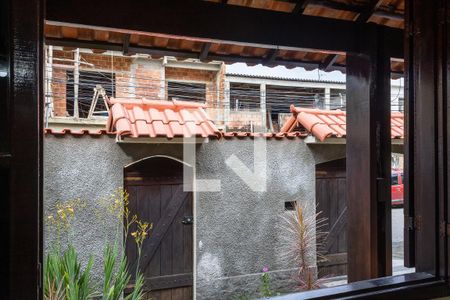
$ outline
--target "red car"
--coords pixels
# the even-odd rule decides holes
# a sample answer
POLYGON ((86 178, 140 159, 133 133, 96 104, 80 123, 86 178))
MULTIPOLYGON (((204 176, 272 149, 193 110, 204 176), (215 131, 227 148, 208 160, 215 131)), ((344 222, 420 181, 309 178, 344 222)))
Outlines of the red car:
POLYGON ((404 190, 404 176, 403 171, 396 170, 392 170, 391 181, 391 202, 393 207, 398 206, 402 206, 403 204, 404 190))

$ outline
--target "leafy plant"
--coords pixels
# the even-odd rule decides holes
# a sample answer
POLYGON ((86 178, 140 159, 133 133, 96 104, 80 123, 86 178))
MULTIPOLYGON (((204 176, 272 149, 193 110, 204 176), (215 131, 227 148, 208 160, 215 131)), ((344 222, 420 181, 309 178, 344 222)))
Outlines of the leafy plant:
POLYGON ((78 260, 78 257, 74 247, 69 245, 68 249, 64 252, 63 256, 64 274, 64 282, 66 293, 66 297, 71 300, 83 300, 92 298, 94 296, 94 292, 93 285, 90 278, 90 272, 92 267, 93 261, 92 255, 90 257, 86 267, 83 272, 81 269, 81 264, 78 260))
POLYGON ((65 294, 63 278, 64 271, 63 269, 63 265, 61 262, 59 253, 52 251, 46 255, 44 267, 44 295, 44 299, 53 300, 61 300, 65 299, 65 294))
POLYGON ((123 293, 123 292, 130 280, 131 276, 128 272, 127 267, 127 260, 125 255, 122 255, 118 268, 115 271, 115 266, 117 261, 118 251, 116 246, 107 245, 104 251, 104 280, 102 298, 104 300, 113 300, 120 299, 123 293))
POLYGON ((274 292, 271 290, 270 285, 270 277, 268 271, 270 270, 266 267, 263 268, 263 273, 261 276, 261 286, 260 290, 263 297, 270 297, 274 296, 274 292))
MULTIPOLYGON (((144 295, 143 289, 144 285, 144 277, 139 268, 143 242, 147 239, 149 230, 152 230, 152 224, 138 219, 136 215, 131 215, 129 209, 129 195, 124 189, 118 189, 108 198, 104 198, 103 202, 105 206, 105 211, 114 217, 121 223, 123 236, 122 243, 122 248, 125 249, 125 242, 128 238, 131 226, 136 225, 136 230, 131 233, 137 248, 138 252, 135 277, 135 281, 132 286, 132 292, 123 299, 128 300, 128 299, 137 300, 142 299, 144 295)), ((125 253, 121 254, 119 267, 116 271, 114 266, 118 256, 117 246, 117 235, 116 237, 115 246, 106 245, 104 257, 104 271, 105 277, 104 281, 103 300, 112 300, 119 299, 131 280, 131 276, 129 273, 129 267, 125 253)))
POLYGON ((103 300, 116 300, 120 299, 131 300, 138 300, 143 299, 144 295, 143 289, 145 280, 143 275, 139 269, 139 265, 143 244, 152 228, 152 224, 138 219, 136 215, 131 215, 129 209, 128 193, 124 189, 119 189, 110 195, 100 200, 103 208, 96 214, 105 221, 115 217, 118 224, 113 246, 107 241, 111 240, 105 237, 105 246, 103 256, 103 284, 100 292, 96 293, 90 275, 93 262, 92 255, 83 271, 75 249, 71 243, 71 227, 79 208, 85 208, 85 203, 80 200, 74 200, 56 204, 55 211, 47 216, 46 223, 51 233, 54 233, 56 238, 53 242, 51 249, 46 256, 44 268, 44 300, 84 300, 99 297, 103 300), (119 251, 120 239, 123 250, 129 233, 130 227, 136 223, 136 230, 130 234, 134 239, 138 250, 137 265, 134 284, 130 286, 131 276, 128 261, 124 251, 119 251), (62 252, 62 238, 66 234, 67 249, 62 252), (127 287, 131 287, 131 293, 123 298, 123 293, 127 287))
POLYGON ((62 256, 58 251, 53 250, 47 254, 44 269, 44 278, 45 282, 44 289, 44 299, 53 300, 67 299, 68 300, 82 300, 91 299, 95 296, 94 287, 91 281, 90 274, 93 262, 92 255, 90 258, 84 270, 82 270, 81 264, 78 260, 78 256, 74 247, 70 246, 63 252, 62 256))

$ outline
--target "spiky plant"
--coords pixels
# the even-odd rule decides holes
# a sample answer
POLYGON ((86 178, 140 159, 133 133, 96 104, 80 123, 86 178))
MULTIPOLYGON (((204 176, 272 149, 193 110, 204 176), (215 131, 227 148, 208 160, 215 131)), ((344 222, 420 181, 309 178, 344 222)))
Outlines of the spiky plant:
POLYGON ((63 277, 64 272, 63 268, 63 264, 61 262, 59 253, 55 251, 51 251, 46 257, 44 267, 44 300, 65 300, 65 295, 63 277))
POLYGON ((44 299, 49 300, 85 300, 95 298, 94 287, 90 277, 90 273, 93 262, 92 255, 90 258, 86 266, 83 270, 79 261, 78 256, 74 247, 70 245, 62 254, 54 250, 47 254, 44 267, 44 278, 45 282, 44 287, 44 299))
MULTIPOLYGON (((316 277, 314 265, 314 256, 311 255, 315 249, 319 249, 326 237, 326 233, 321 230, 326 224, 326 218, 320 218, 321 212, 315 213, 305 213, 306 209, 305 205, 295 202, 293 210, 284 215, 281 224, 281 230, 285 233, 282 235, 283 241, 283 258, 294 262, 299 270, 297 276, 299 287, 303 290, 310 290, 319 288, 321 280, 316 277)), ((324 260, 325 258, 318 250, 317 255, 318 260, 324 260)))

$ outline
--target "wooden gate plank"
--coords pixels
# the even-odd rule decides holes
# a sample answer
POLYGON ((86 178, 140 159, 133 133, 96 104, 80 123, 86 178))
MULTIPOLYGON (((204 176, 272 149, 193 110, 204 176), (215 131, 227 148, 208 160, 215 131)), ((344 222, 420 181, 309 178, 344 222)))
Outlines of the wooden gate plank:
MULTIPOLYGON (((153 185, 148 187, 150 188, 149 193, 152 198, 150 202, 149 220, 155 221, 160 220, 161 216, 161 205, 162 199, 159 185, 158 186, 153 185)), ((161 250, 162 249, 158 248, 153 256, 155 258, 150 261, 149 267, 144 270, 144 276, 148 277, 152 277, 161 275, 160 271, 161 269, 161 261, 160 263, 161 250)))
POLYGON ((342 275, 346 274, 347 253, 346 252, 347 247, 346 240, 346 212, 347 208, 346 201, 346 185, 345 158, 337 160, 323 163, 316 166, 316 196, 317 210, 321 212, 320 217, 327 219, 326 225, 321 229, 329 234, 324 242, 324 245, 317 249, 325 255, 326 261, 317 261, 318 271, 321 275, 328 277, 342 275))
POLYGON ((183 204, 188 197, 189 193, 182 194, 183 192, 183 188, 181 184, 175 192, 167 206, 165 211, 162 216, 158 222, 155 226, 150 238, 147 243, 145 251, 145 254, 142 258, 142 265, 146 268, 153 257, 156 251, 170 226, 175 218, 176 214, 183 204))
POLYGON ((183 273, 181 274, 161 276, 148 278, 145 279, 146 283, 145 282, 144 290, 152 290, 152 291, 156 290, 169 289, 188 286, 192 286, 193 277, 193 273, 183 273))
POLYGON ((348 212, 347 207, 345 207, 340 214, 335 222, 332 226, 328 234, 326 245, 326 249, 329 250, 335 244, 336 244, 339 233, 343 231, 344 230, 347 223, 348 216, 347 218, 348 212))
POLYGON ((331 254, 326 256, 327 260, 322 261, 318 262, 318 266, 321 267, 326 267, 330 266, 343 265, 347 264, 347 253, 337 253, 335 254, 331 254))
MULTIPOLYGON (((147 292, 152 291, 152 292, 160 290, 191 286, 193 279, 193 273, 183 273, 181 274, 170 275, 151 277, 146 277, 144 286, 143 290, 147 292)), ((133 291, 134 283, 127 286, 125 293, 129 293, 133 291)))
MULTIPOLYGON (((156 245, 157 249, 160 249, 161 254, 160 259, 160 276, 168 275, 172 275, 173 259, 172 251, 173 237, 173 225, 168 225, 168 229, 158 245, 156 245)), ((160 185, 161 195, 161 218, 157 221, 159 222, 165 219, 166 211, 171 199, 175 195, 177 186, 167 185, 160 185)), ((148 244, 145 249, 146 255, 149 251, 148 244)), ((162 295, 171 299, 171 293, 169 290, 170 296, 162 295)), ((155 226, 154 231, 159 230, 155 226)), ((152 257, 150 261, 156 258, 152 257)), ((148 267, 145 264, 144 267, 148 267)))

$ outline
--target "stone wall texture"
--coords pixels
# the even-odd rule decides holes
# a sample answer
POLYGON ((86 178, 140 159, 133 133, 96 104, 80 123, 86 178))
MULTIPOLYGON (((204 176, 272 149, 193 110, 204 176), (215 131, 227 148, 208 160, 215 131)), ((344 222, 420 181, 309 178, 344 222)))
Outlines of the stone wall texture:
MULTIPOLYGON (((283 233, 280 229, 281 217, 285 214, 284 201, 299 201, 305 204, 309 214, 315 213, 315 156, 323 160, 333 156, 333 146, 319 150, 330 154, 317 155, 301 140, 267 140, 267 191, 254 192, 225 162, 234 154, 252 173, 254 169, 253 139, 232 139, 228 140, 214 140, 195 146, 196 156, 195 171, 197 179, 218 179, 222 182, 220 192, 195 192, 195 249, 196 271, 195 282, 197 299, 232 299, 241 296, 257 294, 260 284, 261 269, 266 265, 270 269, 272 287, 279 292, 296 290, 293 276, 296 270, 293 263, 282 258, 280 240, 283 233)), ((69 135, 62 137, 47 135, 44 141, 44 214, 49 213, 57 201, 80 198, 87 202, 87 207, 75 221, 71 237, 84 262, 92 253, 95 262, 93 272, 96 279, 101 277, 101 258, 105 240, 114 237, 117 223, 112 220, 101 220, 95 212, 99 209, 99 199, 123 185, 123 170, 125 166, 140 159, 158 155, 165 155, 182 160, 183 144, 117 144, 114 138, 106 136, 77 138, 69 135)), ((45 246, 48 251, 54 233, 45 228, 45 246)), ((310 257, 315 257, 315 249, 311 249, 310 257)))

